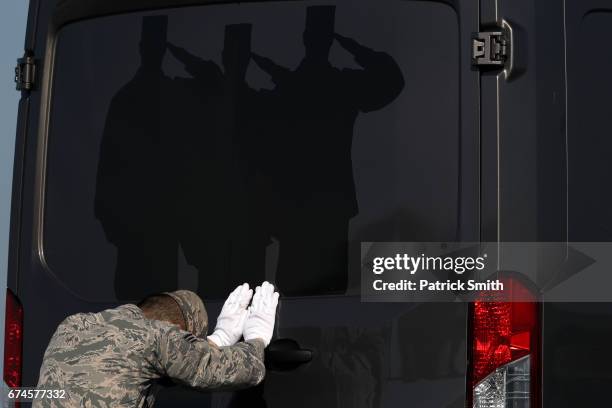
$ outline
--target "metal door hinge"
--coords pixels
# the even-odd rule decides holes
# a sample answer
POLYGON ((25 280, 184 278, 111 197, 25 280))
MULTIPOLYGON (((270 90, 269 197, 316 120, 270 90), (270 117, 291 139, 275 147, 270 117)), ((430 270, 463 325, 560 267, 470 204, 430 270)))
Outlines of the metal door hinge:
POLYGON ((493 32, 482 32, 474 33, 472 39, 472 55, 473 65, 480 66, 504 66, 508 53, 508 42, 501 31, 495 31, 493 32))
POLYGON ((33 90, 36 82, 36 62, 33 56, 26 53, 24 57, 17 59, 17 65, 15 69, 15 77, 16 89, 20 91, 29 91, 33 90))
POLYGON ((483 31, 472 34, 472 64, 477 67, 486 68, 499 68, 504 69, 507 79, 509 76, 514 66, 513 33, 512 28, 508 22, 503 20, 500 27, 490 31, 483 31))

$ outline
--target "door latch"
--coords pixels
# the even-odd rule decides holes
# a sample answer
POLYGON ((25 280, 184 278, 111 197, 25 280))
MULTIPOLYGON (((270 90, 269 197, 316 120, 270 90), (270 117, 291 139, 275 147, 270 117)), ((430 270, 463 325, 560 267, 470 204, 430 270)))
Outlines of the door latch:
POLYGON ((481 31, 472 34, 472 65, 481 68, 503 68, 507 79, 510 75, 514 67, 513 32, 512 27, 507 21, 503 20, 500 27, 489 31, 481 31))
POLYGON ((16 89, 19 91, 29 91, 33 90, 35 85, 36 79, 36 63, 34 57, 27 53, 22 58, 17 59, 17 65, 15 69, 15 77, 16 89))

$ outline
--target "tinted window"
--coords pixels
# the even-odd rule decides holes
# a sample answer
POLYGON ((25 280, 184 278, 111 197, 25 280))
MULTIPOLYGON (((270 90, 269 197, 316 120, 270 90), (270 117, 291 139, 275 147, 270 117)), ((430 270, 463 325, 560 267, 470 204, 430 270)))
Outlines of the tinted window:
POLYGON ((265 278, 274 280, 286 296, 357 292, 360 241, 455 241, 458 222, 459 118, 458 51, 456 14, 445 5, 394 1, 353 0, 332 2, 279 2, 206 6, 153 13, 123 15, 80 22, 63 28, 57 50, 49 139, 45 228, 45 254, 51 270, 72 289, 87 299, 135 299, 145 294, 178 287, 195 288, 208 298, 223 297, 231 286, 244 281, 255 283, 265 278))
POLYGON ((612 82, 609 73, 612 68, 612 50, 605 46, 606 39, 612 37, 612 12, 597 12, 588 14, 582 21, 580 33, 580 47, 576 47, 573 56, 568 74, 568 183, 569 241, 606 242, 612 241, 612 190, 610 190, 610 175, 612 175, 612 140, 609 135, 608 119, 612 114, 612 105, 609 101, 612 82), (597 63, 588 62, 591 55, 597 55, 597 63))

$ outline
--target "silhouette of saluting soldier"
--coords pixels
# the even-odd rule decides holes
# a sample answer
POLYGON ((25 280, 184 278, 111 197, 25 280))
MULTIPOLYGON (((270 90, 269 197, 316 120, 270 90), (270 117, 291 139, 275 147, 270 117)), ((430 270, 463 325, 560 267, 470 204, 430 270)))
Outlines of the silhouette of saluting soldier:
POLYGON ((259 213, 261 204, 254 175, 255 171, 257 140, 259 109, 259 94, 246 83, 246 72, 251 59, 251 24, 232 24, 226 26, 222 56, 222 68, 212 61, 203 59, 182 48, 169 44, 169 49, 175 58, 182 62, 186 70, 192 76, 182 80, 185 93, 196 90, 190 100, 199 98, 199 102, 191 104, 198 107, 199 113, 194 113, 193 117, 200 122, 189 125, 193 130, 185 145, 185 152, 181 206, 181 216, 185 217, 181 224, 181 241, 188 262, 196 267, 200 274, 200 291, 210 296, 218 293, 222 294, 236 280, 255 280, 264 278, 266 236, 259 213), (206 274, 215 274, 214 279, 206 279, 206 274))
POLYGON ((132 79, 118 91, 112 99, 106 119, 100 150, 95 199, 95 213, 102 225, 108 241, 117 247, 117 258, 115 280, 115 290, 117 299, 126 300, 140 298, 151 293, 174 290, 177 285, 177 268, 178 238, 175 220, 175 197, 176 193, 174 156, 172 152, 174 142, 170 137, 173 124, 167 113, 167 108, 172 98, 173 81, 162 72, 162 62, 166 49, 167 17, 163 16, 143 17, 140 45, 140 65, 132 79))
POLYGON ((355 122, 359 114, 375 111, 389 105, 403 90, 404 78, 399 66, 389 54, 375 51, 335 32, 335 6, 312 6, 307 8, 305 30, 303 36, 305 56, 295 71, 288 69, 263 56, 253 55, 253 59, 259 67, 270 75, 275 87, 272 92, 274 101, 268 131, 268 139, 275 154, 271 157, 273 170, 268 176, 273 186, 274 197, 270 203, 274 208, 274 233, 280 241, 280 255, 276 281, 284 294, 297 294, 343 292, 347 284, 347 241, 349 221, 358 211, 352 168, 351 150, 355 122), (329 63, 329 53, 334 40, 353 56, 360 69, 338 69, 329 63))

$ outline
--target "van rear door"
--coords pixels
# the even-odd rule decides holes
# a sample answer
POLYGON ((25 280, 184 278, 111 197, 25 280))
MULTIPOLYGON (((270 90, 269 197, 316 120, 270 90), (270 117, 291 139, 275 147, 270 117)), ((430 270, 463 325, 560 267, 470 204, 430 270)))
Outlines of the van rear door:
MULTIPOLYGON (((513 28, 514 72, 483 75, 481 92, 483 109, 482 146, 483 151, 482 186, 483 241, 530 242, 611 242, 610 227, 611 220, 609 179, 611 171, 609 158, 611 149, 608 120, 610 116, 609 91, 612 86, 608 73, 612 67, 612 55, 605 43, 611 37, 610 26, 611 7, 605 1, 589 0, 495 1, 481 1, 481 24, 486 27, 506 22, 513 28)), ((550 303, 542 304, 542 360, 539 365, 542 382, 536 389, 538 402, 545 407, 606 405, 608 400, 610 356, 605 349, 612 339, 610 324, 611 307, 609 303, 550 303)), ((572 284, 583 285, 578 277, 572 284)))
MULTIPOLYGON (((608 187, 612 169, 610 162, 612 147, 608 120, 611 112, 609 98, 612 82, 608 74, 612 68, 612 53, 605 43, 612 35, 611 26, 612 8, 608 2, 591 0, 583 1, 569 0, 551 7, 555 14, 562 16, 563 28, 555 30, 564 34, 564 41, 558 40, 555 49, 562 48, 556 59, 565 69, 565 115, 561 121, 565 129, 567 185, 566 197, 567 241, 572 242, 611 242, 612 196, 608 187)), ((552 406, 599 406, 608 404, 611 379, 609 367, 612 361, 607 349, 612 340, 612 303, 571 303, 545 304, 544 351, 544 401, 552 406)), ((593 292, 593 297, 601 295, 593 292)))
POLYGON ((25 305, 24 384, 35 385, 43 351, 58 322, 71 313, 105 309, 159 290, 194 289, 205 299, 211 317, 216 316, 227 293, 241 282, 275 281, 282 295, 277 332, 266 359, 270 369, 262 386, 241 392, 202 394, 171 387, 160 392, 160 406, 255 406, 392 407, 412 401, 419 407, 460 407, 465 404, 466 308, 465 304, 362 303, 360 297, 361 242, 472 242, 480 240, 480 73, 472 68, 471 34, 479 30, 478 1, 296 1, 286 2, 126 1, 120 3, 68 1, 40 5, 34 54, 40 61, 40 81, 32 96, 24 144, 20 228, 13 233, 12 287, 25 305))

